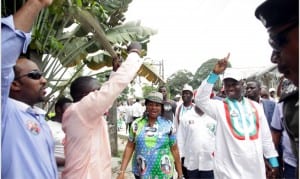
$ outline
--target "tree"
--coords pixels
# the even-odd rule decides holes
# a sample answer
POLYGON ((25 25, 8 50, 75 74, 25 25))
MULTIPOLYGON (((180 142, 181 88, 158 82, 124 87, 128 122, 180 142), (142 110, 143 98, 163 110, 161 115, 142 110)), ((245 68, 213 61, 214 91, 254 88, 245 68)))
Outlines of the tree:
POLYGON ((170 76, 167 80, 167 87, 169 90, 170 94, 170 98, 172 98, 177 94, 181 94, 181 92, 183 88, 184 85, 187 84, 191 85, 192 80, 194 76, 192 73, 187 70, 183 69, 185 70, 180 70, 170 76))
MULTIPOLYGON (((54 0, 53 4, 40 13, 32 30, 32 39, 27 56, 36 61, 44 72, 52 91, 48 95, 48 99, 55 94, 62 95, 67 87, 78 75, 82 73, 82 69, 86 66, 93 70, 102 68, 104 66, 111 66, 112 59, 118 56, 126 57, 126 49, 121 48, 113 49, 113 45, 121 47, 131 41, 137 41, 141 43, 144 49, 147 49, 147 44, 151 35, 157 33, 153 29, 141 26, 141 22, 134 22, 123 24, 125 19, 124 14, 127 11, 129 3, 133 0, 122 0, 118 1, 104 0, 54 0), (68 78, 64 78, 71 67, 76 68, 68 78)), ((2 6, 1 16, 3 17, 13 13, 26 2, 23 0, 1 0, 2 6)), ((113 154, 116 154, 115 146, 116 142, 113 142, 112 148, 113 154)), ((111 116, 115 116, 116 111, 113 106, 111 116)), ((146 50, 141 53, 146 55, 146 50)), ((116 126, 111 131, 116 131, 116 126)), ((50 106, 54 104, 55 100, 53 102, 50 106)), ((116 124, 115 120, 112 124, 116 124)), ((113 139, 117 138, 114 135, 113 139)))
POLYGON ((151 86, 149 85, 145 85, 142 87, 143 95, 144 97, 148 96, 149 93, 153 91, 157 91, 157 87, 156 87, 152 85, 151 86))
MULTIPOLYGON (((28 56, 36 61, 44 72, 47 79, 52 90, 47 97, 49 98, 56 94, 63 94, 70 82, 82 73, 82 69, 86 66, 92 70, 97 70, 107 66, 111 66, 111 62, 112 58, 120 55, 124 58, 127 56, 126 49, 121 48, 130 41, 138 41, 142 44, 143 49, 147 49, 147 45, 150 36, 156 34, 156 31, 150 28, 141 26, 141 22, 131 22, 124 24, 125 19, 124 14, 127 11, 129 3, 133 0, 110 1, 112 0, 54 0, 53 4, 48 8, 43 10, 40 14, 32 30, 32 41, 29 48, 28 56), (72 75, 65 75, 72 69, 72 75)), ((16 11, 26 1, 20 0, 2 0, 2 17, 6 16, 16 11)), ((151 71, 147 68, 143 68, 138 72, 144 75, 146 70, 151 71)), ((146 50, 141 53, 147 54, 146 50)))

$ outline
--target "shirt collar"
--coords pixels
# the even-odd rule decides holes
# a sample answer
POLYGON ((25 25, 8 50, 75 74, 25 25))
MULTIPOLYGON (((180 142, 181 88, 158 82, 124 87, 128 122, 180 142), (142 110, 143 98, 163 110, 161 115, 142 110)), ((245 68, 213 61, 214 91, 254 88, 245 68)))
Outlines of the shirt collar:
POLYGON ((33 107, 32 107, 25 103, 11 98, 11 99, 15 104, 17 108, 24 112, 27 112, 40 115, 45 115, 46 113, 46 111, 40 108, 35 106, 33 107))

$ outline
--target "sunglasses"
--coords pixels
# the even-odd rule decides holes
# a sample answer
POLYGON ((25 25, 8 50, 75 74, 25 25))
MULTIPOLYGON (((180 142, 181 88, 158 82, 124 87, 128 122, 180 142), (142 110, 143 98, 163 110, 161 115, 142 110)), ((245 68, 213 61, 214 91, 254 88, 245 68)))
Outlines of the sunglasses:
POLYGON ((15 80, 17 80, 24 77, 27 77, 34 80, 38 80, 43 76, 43 72, 41 72, 37 70, 34 70, 28 73, 15 78, 15 80))
POLYGON ((296 22, 294 23, 282 31, 274 35, 270 35, 269 39, 269 43, 273 49, 275 51, 279 52, 282 48, 282 47, 288 43, 287 35, 289 31, 290 32, 293 29, 298 26, 298 24, 300 23, 296 22))

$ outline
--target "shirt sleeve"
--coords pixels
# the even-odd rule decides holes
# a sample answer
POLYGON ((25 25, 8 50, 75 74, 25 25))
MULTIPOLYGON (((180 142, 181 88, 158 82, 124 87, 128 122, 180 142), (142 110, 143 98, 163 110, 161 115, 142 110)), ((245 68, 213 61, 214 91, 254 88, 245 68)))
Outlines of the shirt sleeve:
POLYGON ((170 122, 170 130, 169 141, 169 145, 170 147, 174 145, 176 142, 176 133, 173 123, 171 121, 167 121, 170 122))
POLYGON ((74 112, 70 115, 80 115, 83 123, 92 128, 97 123, 97 119, 104 114, 104 112, 108 110, 112 105, 114 101, 127 86, 134 78, 142 63, 142 59, 140 58, 138 54, 133 52, 129 54, 125 62, 123 62, 116 72, 112 72, 108 81, 107 81, 102 85, 101 89, 90 93, 77 103, 74 104, 74 112))
POLYGON ((13 67, 16 63, 17 60, 21 53, 21 51, 25 53, 30 42, 31 38, 31 33, 26 33, 16 29, 15 28, 13 20, 13 16, 9 16, 1 19, 1 93, 2 119, 6 118, 5 117, 5 109, 7 102, 8 97, 11 84, 14 78, 14 74, 13 67))
POLYGON ((128 139, 130 142, 134 142, 135 144, 135 137, 137 133, 138 129, 138 125, 137 121, 133 121, 135 122, 132 122, 132 124, 129 130, 129 134, 128 139))
POLYGON ((260 122, 260 130, 262 134, 262 143, 264 156, 268 159, 273 157, 277 157, 278 155, 278 154, 275 148, 274 143, 273 143, 271 134, 269 126, 265 115, 262 107, 259 106, 259 104, 256 104, 256 108, 258 111, 260 122))
POLYGON ((176 133, 177 133, 179 124, 179 114, 180 110, 179 112, 180 108, 181 105, 178 105, 176 109, 175 115, 173 121, 173 125, 176 133))
POLYGON ((217 115, 220 113, 218 106, 223 105, 223 102, 218 100, 214 100, 210 99, 210 97, 214 84, 218 79, 219 78, 217 74, 211 72, 208 77, 204 80, 203 81, 197 91, 197 94, 195 98, 195 103, 202 111, 214 119, 218 119, 217 115))
POLYGON ((282 106, 283 103, 281 102, 279 103, 277 103, 274 110, 273 117, 272 115, 271 127, 277 130, 283 131, 281 130, 283 130, 282 119, 283 121, 282 106))
POLYGON ((185 147, 185 142, 187 138, 186 133, 186 124, 185 117, 184 115, 181 121, 180 120, 180 125, 178 127, 178 131, 176 133, 177 138, 177 142, 179 150, 179 153, 181 158, 185 156, 184 145, 185 147))

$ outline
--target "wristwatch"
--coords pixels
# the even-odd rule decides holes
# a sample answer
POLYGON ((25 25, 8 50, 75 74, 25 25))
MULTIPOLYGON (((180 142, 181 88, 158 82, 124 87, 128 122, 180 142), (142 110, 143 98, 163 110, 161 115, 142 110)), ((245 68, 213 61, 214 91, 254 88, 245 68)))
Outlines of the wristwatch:
POLYGON ((183 175, 179 175, 181 176, 178 176, 178 179, 185 179, 183 175))

